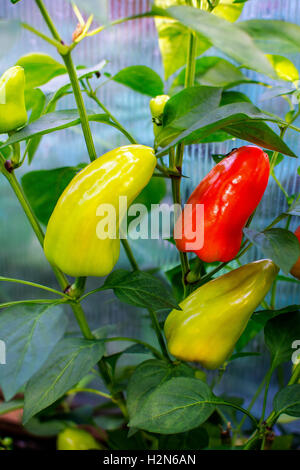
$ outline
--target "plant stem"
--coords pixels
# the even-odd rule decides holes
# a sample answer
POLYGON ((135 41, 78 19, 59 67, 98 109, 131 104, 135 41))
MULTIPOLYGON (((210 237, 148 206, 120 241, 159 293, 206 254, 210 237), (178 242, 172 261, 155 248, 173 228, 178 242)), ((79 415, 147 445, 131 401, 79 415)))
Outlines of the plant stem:
POLYGON ((79 82, 70 52, 67 54, 62 56, 68 72, 70 79, 76 102, 81 121, 82 128, 90 160, 91 161, 96 160, 97 156, 93 140, 89 122, 81 91, 79 82))
MULTIPOLYGON (((247 409, 248 411, 249 412, 250 412, 254 405, 257 399, 261 393, 265 384, 267 380, 270 369, 269 369, 267 373, 264 377, 262 381, 258 387, 255 394, 252 399, 247 409)), ((246 418, 246 416, 244 416, 241 420, 238 426, 235 431, 235 436, 237 436, 242 428, 243 425, 246 418)))
POLYGON ((62 292, 40 284, 28 281, 10 278, 0 276, 0 281, 4 282, 8 282, 21 284, 30 286, 38 288, 42 290, 48 291, 64 297, 69 300, 70 300, 70 297, 62 292))
POLYGON ((165 357, 169 360, 169 355, 161 330, 157 317, 155 310, 149 309, 148 310, 150 314, 154 330, 155 330, 161 349, 165 357))
POLYGON ((98 390, 87 388, 75 388, 70 390, 66 393, 69 395, 69 394, 86 393, 90 393, 95 394, 108 399, 114 401, 114 398, 110 395, 104 392, 98 390))
POLYGON ((63 45, 61 42, 55 39, 50 38, 34 28, 30 25, 22 22, 21 24, 23 28, 33 33, 44 40, 45 41, 56 47, 60 53, 66 53, 68 49, 68 47, 63 45))
POLYGON ((43 1, 41 0, 35 0, 36 3, 47 25, 53 36, 57 41, 61 42, 61 39, 59 34, 47 10, 44 5, 43 1))
POLYGON ((264 421, 266 408, 267 402, 268 393, 271 379, 274 369, 274 368, 273 364, 272 364, 266 376, 266 381, 264 397, 262 413, 259 424, 260 424, 264 421))
POLYGON ((195 62, 196 56, 197 42, 197 38, 194 32, 191 32, 190 35, 188 48, 188 52, 185 81, 185 88, 189 87, 194 86, 195 76, 195 62))
POLYGON ((149 344, 141 340, 139 340, 134 338, 122 337, 113 337, 109 338, 106 338, 105 341, 106 342, 122 341, 127 342, 131 342, 142 345, 143 346, 153 353, 157 358, 161 359, 165 359, 159 351, 155 348, 149 344))
MULTIPOLYGON (((20 184, 15 176, 14 172, 10 172, 3 170, 3 173, 9 182, 19 201, 27 218, 31 225, 42 247, 44 243, 44 233, 26 197, 20 184)), ((52 268, 57 279, 62 289, 65 290, 69 283, 65 276, 59 269, 52 265, 52 268)))
POLYGON ((89 87, 88 96, 95 101, 98 105, 111 119, 117 126, 121 132, 125 135, 132 144, 136 144, 138 143, 134 138, 122 125, 112 114, 99 99, 96 94, 92 89, 88 81, 87 80, 89 87))
POLYGON ((137 262, 134 256, 128 241, 127 239, 121 239, 122 244, 127 256, 133 270, 138 271, 139 269, 137 262))

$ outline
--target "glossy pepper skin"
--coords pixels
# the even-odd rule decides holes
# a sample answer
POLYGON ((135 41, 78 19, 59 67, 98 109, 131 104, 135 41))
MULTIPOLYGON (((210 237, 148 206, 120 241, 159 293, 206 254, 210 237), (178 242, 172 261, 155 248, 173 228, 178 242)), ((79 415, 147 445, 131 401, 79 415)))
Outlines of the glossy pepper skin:
POLYGON ((202 260, 206 262, 220 261, 225 262, 232 260, 237 254, 240 248, 245 224, 258 205, 264 193, 268 183, 270 168, 268 155, 261 149, 255 146, 244 146, 234 150, 210 171, 193 192, 187 202, 191 209, 187 218, 184 209, 176 223, 174 236, 178 250, 182 252, 192 251, 202 260), (202 228, 196 227, 196 204, 204 204, 204 240, 203 245, 195 242, 195 235, 192 239, 191 229, 196 232, 202 228), (182 239, 177 235, 182 232, 182 239), (192 250, 188 245, 192 243, 192 250))
POLYGON ((253 312, 265 297, 272 284, 279 270, 271 260, 260 260, 243 266, 204 284, 193 292, 179 304, 182 310, 173 310, 166 319, 164 329, 170 353, 177 358, 187 361, 197 362, 208 369, 215 369, 221 366, 230 356, 234 349, 236 343, 243 332, 253 312))
POLYGON ((159 95, 150 100, 150 109, 152 117, 153 124, 153 128, 154 136, 157 137, 157 136, 160 131, 162 124, 162 118, 165 106, 167 102, 170 98, 168 95, 159 95))
POLYGON ((70 276, 104 276, 110 273, 118 260, 120 248, 120 241, 118 237, 118 230, 119 222, 125 214, 119 214, 119 196, 127 196, 127 207, 132 203, 149 181, 156 165, 156 159, 153 149, 140 145, 129 145, 112 150, 91 163, 76 175, 62 194, 50 218, 45 236, 44 249, 47 259, 54 265, 70 276), (107 213, 99 214, 99 208, 108 203, 115 211, 116 231, 115 238, 108 237, 104 239, 99 238, 98 223, 107 217, 107 213))
MULTIPOLYGON (((292 268, 290 272, 296 278, 300 280, 300 255, 297 261, 292 268)), ((296 229, 295 234, 298 239, 300 244, 300 226, 296 229)))
POLYGON ((8 69, 0 78, 0 134, 10 132, 16 130, 24 125, 27 121, 27 114, 25 104, 24 92, 25 84, 25 76, 23 68, 19 66, 15 66, 8 69))
POLYGON ((95 449, 99 450, 103 449, 100 444, 96 441, 92 435, 86 431, 82 429, 74 428, 67 428, 58 434, 57 439, 57 450, 90 450, 95 449))

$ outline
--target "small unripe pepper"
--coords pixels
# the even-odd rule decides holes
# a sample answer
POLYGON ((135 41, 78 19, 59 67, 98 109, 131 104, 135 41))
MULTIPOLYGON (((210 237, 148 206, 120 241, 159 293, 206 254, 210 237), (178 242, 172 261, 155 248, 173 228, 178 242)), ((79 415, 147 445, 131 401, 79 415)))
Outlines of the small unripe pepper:
POLYGON ((25 84, 25 76, 23 68, 19 66, 15 66, 8 69, 0 78, 0 134, 10 132, 16 130, 24 125, 27 121, 27 114, 25 104, 24 92, 25 84))
POLYGON ((243 235, 243 229, 247 221, 260 202, 268 183, 270 168, 268 155, 261 149, 255 146, 244 146, 233 151, 210 171, 193 192, 187 202, 188 208, 182 212, 176 223, 174 236, 178 250, 182 252, 192 251, 202 260, 206 262, 220 261, 225 262, 232 260, 239 251, 243 235), (199 204, 203 204, 204 212, 204 220, 203 224, 204 240, 196 235, 203 228, 195 225, 197 221, 196 210, 199 204), (197 243, 198 238, 202 243, 197 243))
POLYGON ((156 137, 160 130, 162 125, 162 118, 165 106, 167 102, 170 98, 168 95, 159 95, 154 98, 151 99, 150 104, 149 104, 152 117, 153 124, 153 128, 154 136, 156 137))
POLYGON ((129 145, 112 150, 91 163, 78 173, 69 184, 61 196, 50 218, 45 236, 44 249, 47 259, 65 273, 71 276, 104 276, 110 273, 118 260, 120 250, 119 225, 129 206, 148 183, 156 165, 156 158, 152 148, 140 145, 129 145), (120 208, 120 196, 127 197, 127 206, 120 208), (107 218, 107 230, 104 222, 107 218))
POLYGON ((172 355, 179 359, 199 363, 207 369, 215 369, 219 367, 229 358, 233 351, 236 343, 242 334, 252 314, 267 294, 279 270, 271 260, 260 260, 243 266, 204 284, 193 292, 179 304, 182 310, 173 310, 166 319, 164 328, 169 350, 172 355))
POLYGON ((94 450, 92 449, 102 450, 103 448, 95 439, 90 433, 82 429, 74 428, 67 428, 59 433, 57 437, 57 450, 94 450))
MULTIPOLYGON (((298 259, 290 271, 292 275, 296 278, 300 280, 300 255, 298 259)), ((296 229, 295 234, 298 239, 300 244, 300 226, 296 229)))

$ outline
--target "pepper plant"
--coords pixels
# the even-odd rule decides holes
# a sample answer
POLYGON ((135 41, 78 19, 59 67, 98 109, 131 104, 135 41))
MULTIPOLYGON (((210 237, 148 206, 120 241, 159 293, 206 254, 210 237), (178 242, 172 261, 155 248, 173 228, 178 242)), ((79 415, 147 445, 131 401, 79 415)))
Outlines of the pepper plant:
MULTIPOLYGON (((278 309, 276 304, 277 282, 299 284, 299 238, 289 230, 291 221, 300 215, 299 194, 289 194, 273 171, 276 165, 289 165, 289 159, 298 157, 284 140, 286 130, 298 133, 297 120, 300 113, 299 74, 294 64, 285 56, 268 53, 274 44, 300 53, 300 29, 298 25, 275 20, 252 20, 235 23, 247 0, 155 0, 150 11, 95 27, 93 14, 86 20, 77 6, 73 7, 78 23, 70 42, 62 38, 42 0, 34 1, 48 28, 48 35, 25 23, 19 25, 53 46, 61 58, 60 63, 47 54, 27 52, 2 77, 0 83, 0 169, 18 200, 49 262, 57 281, 57 289, 28 280, 9 278, 2 272, 1 283, 19 283, 47 292, 50 299, 18 300, 0 304, 0 339, 6 344, 7 364, 0 366, 0 384, 5 400, 0 406, 0 414, 23 407, 23 425, 32 432, 58 436, 58 449, 212 449, 216 448, 271 449, 285 445, 281 439, 285 422, 300 418, 300 368, 296 348, 300 341, 300 305, 291 305, 278 309), (201 250, 190 250, 174 236, 168 240, 172 246, 176 242, 180 264, 164 274, 159 265, 154 273, 140 269, 134 255, 134 241, 118 237, 104 241, 96 238, 96 206, 101 202, 117 206, 117 196, 128 196, 128 205, 142 196, 148 206, 163 194, 159 185, 167 185, 175 204, 184 206, 180 183, 191 175, 183 173, 187 146, 227 141, 234 138, 245 140, 248 145, 227 155, 213 155, 216 165, 191 196, 191 205, 204 202, 204 244, 201 250), (105 71, 105 60, 92 67, 73 63, 72 51, 109 27, 142 17, 153 17, 156 23, 166 82, 149 67, 132 65, 112 76, 105 71), (157 340, 154 344, 138 338, 111 336, 99 321, 99 329, 92 331, 86 317, 84 305, 93 294, 101 305, 104 290, 112 290, 119 300, 148 312, 157 340), (94 78, 105 72, 107 77, 99 86, 108 86, 113 80, 151 98, 149 116, 153 121, 153 149, 136 140, 101 101, 94 78), (270 353, 270 366, 248 407, 238 398, 220 396, 215 389, 225 374, 230 374, 230 363, 257 354, 247 351, 250 342, 263 330, 265 346, 270 353), (25 161, 31 162, 43 144, 43 135, 80 125, 86 146, 86 159, 81 165, 27 173, 20 178, 18 172, 25 161), (268 226, 255 230, 250 224, 270 177, 276 181, 278 191, 284 194, 286 206, 268 226), (233 89, 241 84, 265 87, 264 98, 280 96, 290 108, 283 117, 258 109, 245 94, 233 89), (97 156, 90 122, 111 126, 128 139, 128 145, 97 156), (72 409, 73 398, 82 393, 99 396, 99 403, 88 416, 72 409), (127 352, 147 354, 147 359, 117 375, 117 361, 127 352), (271 379, 277 373, 280 379, 271 412, 267 414, 268 393, 271 379), (72 310, 81 334, 69 334, 65 310, 69 306, 72 310), (76 109, 56 110, 57 104, 68 94, 74 94, 76 109), (263 258, 245 265, 242 257, 254 244, 263 258), (101 444, 76 427, 86 424, 92 425, 101 433, 101 444), (115 269, 121 244, 128 258, 131 270, 115 269), (106 345, 114 341, 130 345, 114 354, 107 353, 106 345), (93 291, 86 290, 86 277, 104 277, 93 291), (262 392, 264 396, 259 416, 251 410, 262 392), (98 113, 87 111, 89 99, 100 108, 98 113), (246 69, 258 72, 260 79, 249 79, 246 69), (90 386, 95 378, 101 378, 101 388, 90 386), (223 55, 206 55, 212 46, 223 55), (100 413, 103 408, 113 409, 111 417, 100 413), (207 374, 205 369, 215 369, 215 373, 207 374), (20 392, 24 398, 14 398, 20 392)), ((185 220, 185 230, 190 231, 195 219, 191 216, 185 220)), ((288 446, 299 446, 299 435, 288 446)), ((117 211, 118 220, 124 215, 117 211)))

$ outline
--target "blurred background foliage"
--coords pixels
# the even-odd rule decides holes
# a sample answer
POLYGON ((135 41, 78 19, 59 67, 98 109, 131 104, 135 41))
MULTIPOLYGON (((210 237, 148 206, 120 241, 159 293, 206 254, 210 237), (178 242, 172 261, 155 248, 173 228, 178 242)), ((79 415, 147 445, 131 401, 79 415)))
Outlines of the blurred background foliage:
MULTIPOLYGON (((128 66, 135 65, 147 65, 164 77, 156 30, 153 18, 144 18, 112 27, 93 37, 85 40, 74 50, 74 60, 77 65, 93 66, 103 60, 109 61, 104 71, 113 74, 128 66)), ((56 282, 39 245, 19 205, 5 179, 0 178, 0 269, 1 275, 29 280, 56 287, 56 282)), ((149 97, 135 92, 113 81, 110 81, 99 89, 99 97, 106 106, 140 143, 153 146, 152 124, 149 109, 149 97)), ((109 292, 102 292, 100 296, 90 297, 84 306, 91 326, 108 325, 113 334, 144 337, 151 341, 151 331, 144 313, 120 302, 109 292)), ((20 177, 28 171, 76 165, 89 161, 80 127, 76 126, 44 137, 31 165, 26 164, 16 173, 20 177)), ((223 142, 187 147, 183 173, 189 177, 183 180, 182 194, 184 202, 193 189, 215 163, 211 155, 224 154, 245 143, 236 139, 223 142)), ((244 395, 246 402, 254 393, 268 365, 268 355, 250 359, 244 358, 230 364, 230 373, 225 375, 220 385, 221 392, 231 394, 235 389, 244 395)), ((32 51, 48 53, 60 61, 55 49, 26 30, 17 31, 13 34, 6 34, 5 27, 1 25, 0 73, 17 62, 20 56, 32 51)), ((151 0, 78 0, 77 5, 83 8, 86 14, 92 11, 95 15, 95 22, 100 24, 122 17, 136 14, 149 10, 151 0)), ((169 242, 161 240, 139 240, 131 243, 134 253, 142 269, 160 268, 164 271, 176 266, 179 261, 177 252, 169 242)), ((249 0, 245 5, 240 20, 256 18, 267 19, 277 19, 300 23, 300 2, 296 0, 249 0)), ((263 228, 286 208, 285 197, 271 178, 270 183, 252 224, 255 229, 263 228)), ((38 29, 46 32, 46 28, 33 0, 23 1, 15 5, 2 0, 0 4, 0 18, 25 21, 38 29)), ((67 42, 71 40, 77 21, 69 0, 45 0, 47 7, 58 29, 67 42)), ((263 109, 283 117, 288 110, 287 103, 281 98, 260 100, 265 88, 252 84, 234 87, 248 95, 253 102, 263 109)), ((127 143, 126 138, 112 127, 93 123, 92 127, 96 148, 99 155, 113 148, 127 143)), ((296 159, 286 158, 274 171, 289 194, 299 193, 300 177, 296 170, 300 163, 296 159)), ((0 288, 0 302, 35 297, 36 291, 21 285, 1 283, 0 288)), ((299 303, 299 285, 279 282, 277 307, 299 303)), ((285 140, 297 155, 299 147, 299 134, 288 131, 285 140)), ((242 259, 243 263, 262 257, 256 248, 252 248, 242 259)), ((59 102, 58 109, 74 108, 73 97, 66 97, 59 102)), ((262 352, 259 334, 248 349, 262 352)), ((249 78, 257 80, 266 79, 251 71, 244 71, 249 78)), ((126 256, 122 253, 117 267, 128 267, 126 256)), ((288 56, 300 70, 299 53, 288 56)), ((90 279, 88 287, 97 287, 102 281, 90 279)), ((100 85, 107 79, 103 73, 96 81, 100 85)), ((70 331, 77 328, 70 314, 70 331)), ((165 92, 169 90, 173 77, 166 81, 165 92)), ((90 99, 86 107, 97 110, 90 99)), ((289 227, 293 232, 296 228, 296 220, 289 227)), ((211 48, 205 55, 217 55, 211 48)), ((164 200, 172 202, 168 191, 164 200)), ((115 344, 111 348, 118 349, 119 345, 115 344)), ((270 49, 270 53, 281 53, 270 49)), ((121 359, 126 362, 126 354, 121 359)), ((132 355, 138 361, 138 355, 132 355)))

